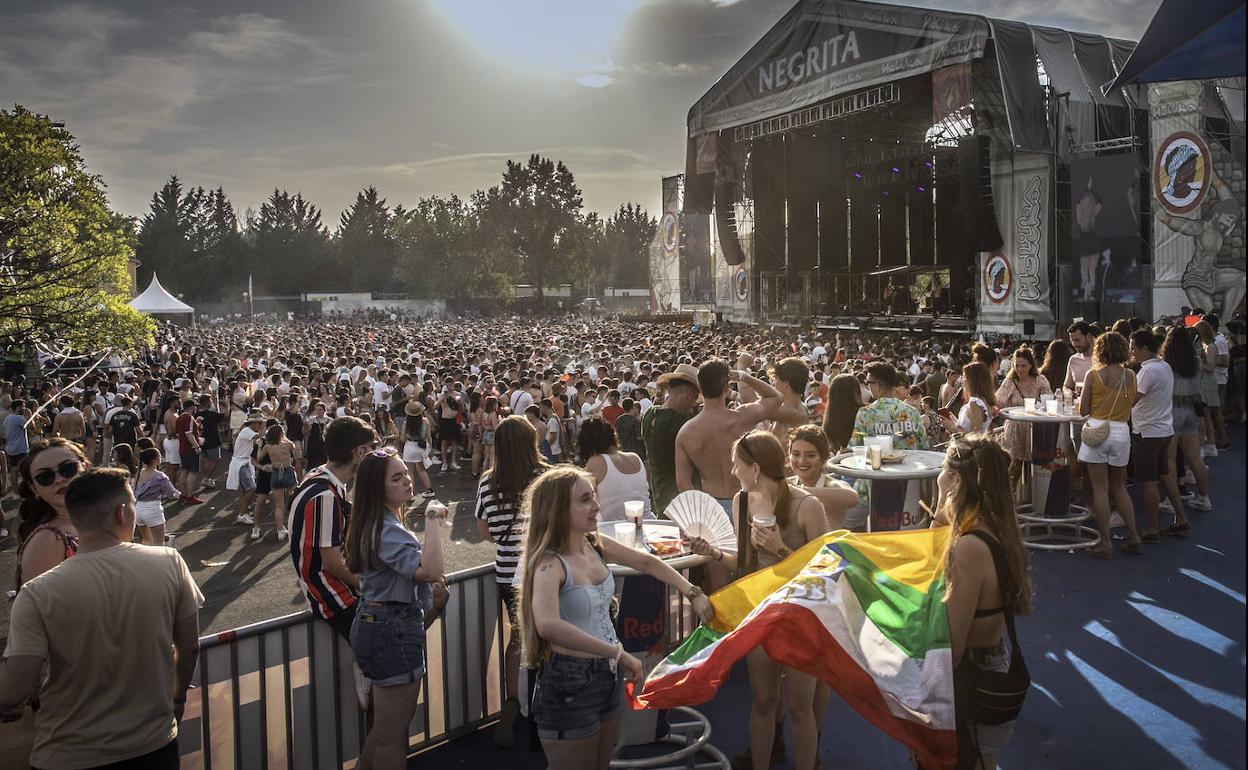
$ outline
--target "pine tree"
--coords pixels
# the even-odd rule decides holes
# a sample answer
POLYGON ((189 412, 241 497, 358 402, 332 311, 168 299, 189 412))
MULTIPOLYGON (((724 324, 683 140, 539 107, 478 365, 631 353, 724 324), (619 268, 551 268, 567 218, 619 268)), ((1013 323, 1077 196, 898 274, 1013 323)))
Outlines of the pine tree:
POLYGON ((357 194, 354 204, 341 214, 339 227, 336 236, 340 269, 337 276, 347 287, 362 291, 381 292, 386 290, 393 272, 396 249, 390 230, 392 215, 375 187, 369 186, 357 194))

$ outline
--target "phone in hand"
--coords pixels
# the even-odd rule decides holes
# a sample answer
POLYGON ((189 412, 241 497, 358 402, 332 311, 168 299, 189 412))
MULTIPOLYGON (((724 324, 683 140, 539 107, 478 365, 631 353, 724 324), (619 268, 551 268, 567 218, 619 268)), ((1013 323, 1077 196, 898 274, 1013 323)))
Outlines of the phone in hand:
POLYGON ((947 418, 952 419, 953 417, 952 411, 947 407, 942 407, 937 410, 937 414, 943 417, 947 418))

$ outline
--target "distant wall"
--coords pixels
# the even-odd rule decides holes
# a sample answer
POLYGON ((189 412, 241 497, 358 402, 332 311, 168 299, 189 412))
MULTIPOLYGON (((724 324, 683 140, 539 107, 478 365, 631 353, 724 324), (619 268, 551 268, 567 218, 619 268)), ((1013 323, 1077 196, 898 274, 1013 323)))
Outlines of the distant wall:
POLYGON ((361 310, 400 311, 410 314, 423 315, 446 315, 446 302, 442 299, 364 299, 351 295, 339 295, 336 300, 320 300, 320 310, 322 315, 329 315, 335 313, 349 313, 361 310))

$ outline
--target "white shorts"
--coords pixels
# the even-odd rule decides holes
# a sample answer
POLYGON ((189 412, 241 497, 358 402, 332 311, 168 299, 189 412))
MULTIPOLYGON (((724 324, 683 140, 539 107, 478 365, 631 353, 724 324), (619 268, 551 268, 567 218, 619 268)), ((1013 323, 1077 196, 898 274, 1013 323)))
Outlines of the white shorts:
POLYGON ((409 440, 404 443, 402 458, 405 463, 414 464, 423 463, 427 456, 427 449, 421 447, 414 441, 409 440))
POLYGON ((180 448, 178 439, 174 438, 165 438, 162 443, 162 453, 164 457, 164 461, 169 464, 177 465, 181 465, 180 448))
POLYGON ((151 527, 165 525, 166 519, 163 510, 163 505, 161 501, 157 500, 151 500, 149 501, 138 501, 135 506, 136 518, 136 524, 143 526, 151 527))
MULTIPOLYGON (((1105 463, 1114 467, 1126 467, 1130 459, 1131 449, 1131 442, 1129 430, 1127 423, 1110 421, 1110 434, 1106 441, 1099 446, 1093 447, 1085 442, 1081 444, 1078 453, 1078 460, 1083 463, 1105 463)), ((1090 418, 1086 423, 1091 426, 1103 424, 1106 422, 1095 418, 1090 418)))

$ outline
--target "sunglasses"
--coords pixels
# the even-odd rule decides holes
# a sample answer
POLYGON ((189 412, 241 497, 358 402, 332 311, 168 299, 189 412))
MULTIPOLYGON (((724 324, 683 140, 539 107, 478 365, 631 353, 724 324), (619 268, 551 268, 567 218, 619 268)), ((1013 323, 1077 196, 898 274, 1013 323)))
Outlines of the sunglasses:
POLYGON ((381 448, 375 449, 370 452, 371 456, 379 458, 384 458, 396 455, 398 451, 392 447, 383 447, 381 448))
POLYGON ((63 479, 71 479, 80 474, 82 469, 80 461, 76 460, 68 460, 63 462, 54 469, 44 469, 32 475, 33 481, 39 485, 45 487, 53 484, 58 473, 63 479))

